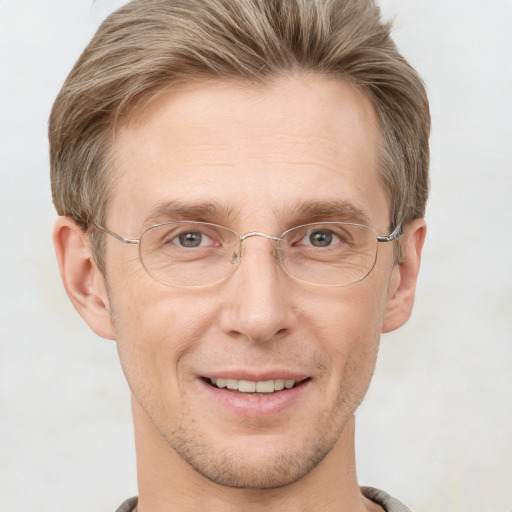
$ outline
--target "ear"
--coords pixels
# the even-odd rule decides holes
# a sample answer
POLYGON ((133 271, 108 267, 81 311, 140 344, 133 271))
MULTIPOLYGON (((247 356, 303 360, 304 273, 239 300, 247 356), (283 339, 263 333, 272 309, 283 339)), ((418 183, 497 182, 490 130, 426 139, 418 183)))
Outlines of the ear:
POLYGON ((412 222, 404 226, 404 234, 401 240, 402 261, 393 268, 393 274, 391 278, 382 331, 384 333, 392 331, 402 326, 409 318, 412 312, 417 279, 420 267, 421 255, 426 233, 426 224, 424 219, 417 219, 412 222))
POLYGON ((81 229, 71 218, 61 216, 56 221, 53 233, 53 240, 61 276, 67 294, 77 311, 95 333, 104 338, 114 339, 114 331, 110 315, 107 291, 103 276, 95 264, 87 235, 81 229))

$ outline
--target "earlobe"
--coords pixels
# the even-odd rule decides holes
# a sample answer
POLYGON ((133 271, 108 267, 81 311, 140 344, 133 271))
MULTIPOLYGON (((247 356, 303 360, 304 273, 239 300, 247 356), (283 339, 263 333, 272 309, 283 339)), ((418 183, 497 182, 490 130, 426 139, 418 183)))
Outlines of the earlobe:
POLYGON ((105 283, 103 276, 94 262, 89 244, 86 236, 80 227, 69 217, 59 217, 54 225, 53 240, 58 262, 60 274, 67 294, 77 311, 95 333, 104 338, 114 339, 114 331, 111 320, 105 283))
POLYGON ((401 243, 402 255, 402 259, 401 263, 396 265, 393 271, 386 308, 382 331, 384 333, 392 331, 402 326, 409 318, 412 312, 417 280, 420 266, 422 250, 426 233, 426 224, 424 219, 417 219, 412 222, 404 226, 404 235, 401 243))

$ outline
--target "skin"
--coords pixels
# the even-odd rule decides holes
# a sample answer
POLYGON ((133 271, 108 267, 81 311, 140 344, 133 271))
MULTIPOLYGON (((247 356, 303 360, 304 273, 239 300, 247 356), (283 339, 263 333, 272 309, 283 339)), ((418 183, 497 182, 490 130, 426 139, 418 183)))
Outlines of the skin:
MULTIPOLYGON (((139 260, 137 246, 127 246, 107 236, 106 261, 108 286, 93 262, 88 239, 70 219, 60 217, 55 226, 54 238, 63 282, 75 307, 95 332, 117 342, 120 358, 132 395, 139 478, 139 512, 233 510, 349 511, 380 510, 360 494, 355 471, 354 444, 354 412, 366 393, 375 366, 380 334, 403 325, 411 312, 425 229, 421 218, 407 225, 402 240, 403 262, 394 264, 392 244, 381 244, 375 269, 362 281, 345 287, 328 288, 301 283, 287 276, 274 259, 270 240, 258 237, 247 239, 242 260, 233 274, 221 284, 197 289, 178 289, 158 283, 146 273, 139 260), (306 386, 283 409, 267 414, 223 406, 202 378, 223 373, 256 377, 270 374, 308 377, 306 386)), ((363 94, 344 82, 311 75, 293 75, 259 88, 228 82, 192 84, 158 94, 145 108, 119 128, 114 147, 114 160, 119 173, 107 216, 107 227, 123 236, 136 238, 153 221, 171 220, 161 215, 148 224, 144 220, 155 205, 176 199, 193 207, 208 202, 217 204, 217 210, 194 219, 226 225, 242 234, 255 229, 276 237, 293 225, 320 220, 343 220, 306 217, 296 209, 304 200, 314 204, 342 200, 363 212, 368 224, 382 236, 389 233, 389 200, 378 178, 379 126, 373 106, 363 94)))

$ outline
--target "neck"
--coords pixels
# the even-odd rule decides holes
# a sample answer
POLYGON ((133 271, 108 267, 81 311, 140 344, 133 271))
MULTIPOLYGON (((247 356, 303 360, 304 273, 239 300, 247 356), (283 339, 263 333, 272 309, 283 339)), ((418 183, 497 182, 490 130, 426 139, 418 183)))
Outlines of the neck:
POLYGON ((233 512, 241 510, 249 512, 265 510, 269 512, 308 512, 320 510, 324 512, 359 512, 374 510, 375 505, 361 495, 356 476, 354 446, 355 419, 351 418, 331 451, 312 471, 294 483, 276 489, 240 489, 222 486, 210 481, 197 472, 175 452, 163 438, 136 401, 132 398, 132 406, 134 418, 139 496, 138 512, 166 512, 170 511, 189 512, 233 512))

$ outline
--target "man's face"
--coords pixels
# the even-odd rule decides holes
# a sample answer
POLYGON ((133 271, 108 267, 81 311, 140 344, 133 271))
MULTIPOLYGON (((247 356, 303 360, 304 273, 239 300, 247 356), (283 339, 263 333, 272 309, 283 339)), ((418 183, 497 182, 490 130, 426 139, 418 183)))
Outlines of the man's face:
MULTIPOLYGON (((365 280, 348 286, 330 288, 293 281, 274 260, 272 241, 261 237, 246 239, 243 257, 235 272, 221 284, 197 289, 169 287, 150 278, 140 263, 137 246, 124 245, 108 236, 106 258, 109 300, 121 361, 134 398, 136 418, 163 440, 170 455, 188 463, 207 478, 223 485, 264 488, 288 484, 307 474, 334 448, 366 391, 373 371, 388 298, 396 280, 392 244, 381 244, 375 268, 365 280), (210 378, 253 381, 294 380, 296 387, 264 395, 216 388, 210 378)), ((186 219, 217 223, 243 233, 256 230, 275 236, 296 225, 325 220, 345 221, 343 210, 332 212, 333 204, 344 202, 360 212, 379 234, 388 234, 389 204, 378 177, 379 130, 376 115, 368 99, 344 82, 311 76, 296 76, 278 80, 268 87, 251 87, 228 82, 195 84, 160 94, 138 115, 122 126, 116 138, 114 158, 119 173, 107 217, 107 228, 128 237, 136 237, 152 223, 186 219), (164 204, 180 205, 179 212, 165 212, 164 204), (159 215, 147 218, 156 208, 159 215)))

